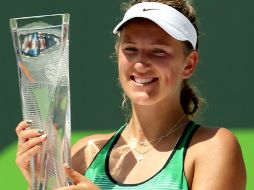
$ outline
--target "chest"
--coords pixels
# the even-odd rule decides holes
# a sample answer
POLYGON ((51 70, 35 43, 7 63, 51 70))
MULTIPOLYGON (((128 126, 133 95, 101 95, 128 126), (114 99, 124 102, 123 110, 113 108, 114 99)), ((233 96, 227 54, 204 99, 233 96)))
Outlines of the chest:
POLYGON ((162 170, 167 165, 170 160, 171 155, 173 151, 169 151, 161 152, 157 150, 152 150, 145 154, 141 154, 135 151, 128 151, 130 152, 124 154, 118 149, 113 151, 112 151, 109 158, 108 166, 110 175, 117 181, 119 182, 128 184, 139 183, 143 181, 146 181, 154 176, 162 170), (139 157, 142 157, 142 160, 139 160, 139 157))

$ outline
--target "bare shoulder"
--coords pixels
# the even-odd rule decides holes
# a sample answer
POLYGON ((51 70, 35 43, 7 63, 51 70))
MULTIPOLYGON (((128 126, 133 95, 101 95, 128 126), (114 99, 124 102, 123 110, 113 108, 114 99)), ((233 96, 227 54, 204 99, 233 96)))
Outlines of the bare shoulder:
POLYGON ((73 169, 79 172, 80 173, 84 173, 84 172, 93 160, 94 158, 101 149, 108 141, 113 135, 115 133, 112 133, 108 134, 97 134, 85 137, 79 140, 72 146, 71 151, 72 165, 73 169))
POLYGON ((222 149, 235 148, 240 148, 239 145, 238 141, 235 135, 229 130, 225 128, 217 127, 207 127, 201 126, 203 127, 200 127, 194 136, 191 144, 197 146, 202 146, 200 147, 206 146, 204 147, 210 146, 214 147, 215 146, 220 146, 216 148, 220 148, 222 149))
POLYGON ((77 141, 72 147, 72 155, 76 153, 81 149, 85 147, 90 143, 92 142, 99 146, 104 146, 105 143, 111 138, 114 133, 109 133, 111 134, 96 134, 88 136, 85 137, 77 141))
POLYGON ((211 189, 215 190, 239 189, 237 190, 245 189, 246 177, 246 173, 241 148, 239 143, 235 135, 229 130, 225 128, 218 128, 200 127, 194 135, 188 151, 190 156, 193 160, 194 165, 194 169, 192 185, 192 189, 195 190, 204 189, 209 190, 211 189))
POLYGON ((237 138, 236 137, 233 132, 232 133, 229 129, 218 127, 200 127, 194 136, 190 146, 194 148, 199 150, 197 156, 201 156, 201 158, 203 157, 204 153, 208 153, 211 154, 211 153, 224 155, 226 158, 234 154, 241 154, 241 148, 237 138), (229 153, 230 151, 230 154, 226 154, 229 153))

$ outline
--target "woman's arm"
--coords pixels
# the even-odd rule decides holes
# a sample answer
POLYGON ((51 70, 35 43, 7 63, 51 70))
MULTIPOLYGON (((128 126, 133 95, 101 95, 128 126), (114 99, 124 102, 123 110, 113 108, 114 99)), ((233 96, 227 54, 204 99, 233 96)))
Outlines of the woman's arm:
POLYGON ((209 130, 213 132, 206 132, 201 130, 200 134, 198 138, 198 143, 195 144, 195 148, 196 154, 193 179, 191 189, 196 190, 245 190, 246 184, 246 172, 243 158, 240 146, 235 136, 228 130, 224 128, 209 130))

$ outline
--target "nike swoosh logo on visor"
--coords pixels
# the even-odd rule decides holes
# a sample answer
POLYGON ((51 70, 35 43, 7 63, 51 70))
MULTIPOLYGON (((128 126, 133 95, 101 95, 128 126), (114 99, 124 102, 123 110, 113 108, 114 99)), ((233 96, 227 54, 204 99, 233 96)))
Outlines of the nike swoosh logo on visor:
POLYGON ((145 8, 143 9, 144 13, 146 11, 157 10, 161 10, 159 9, 151 9, 145 8))

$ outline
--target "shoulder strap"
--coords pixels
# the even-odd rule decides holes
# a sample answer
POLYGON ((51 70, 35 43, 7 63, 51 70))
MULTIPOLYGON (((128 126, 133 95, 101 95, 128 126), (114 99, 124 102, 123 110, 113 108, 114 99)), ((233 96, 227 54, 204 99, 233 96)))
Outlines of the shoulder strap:
POLYGON ((96 168, 98 169, 99 168, 103 170, 104 170, 105 166, 105 161, 108 154, 108 150, 109 152, 113 144, 114 144, 120 136, 122 131, 123 131, 126 126, 126 124, 125 124, 120 128, 115 132, 115 133, 101 149, 96 155, 93 160, 88 167, 84 174, 86 176, 88 176, 90 171, 96 168))
POLYGON ((190 121, 187 125, 185 129, 176 146, 176 149, 180 149, 182 148, 187 149, 189 145, 193 135, 194 135, 195 131, 201 126, 197 124, 193 121, 190 121))

